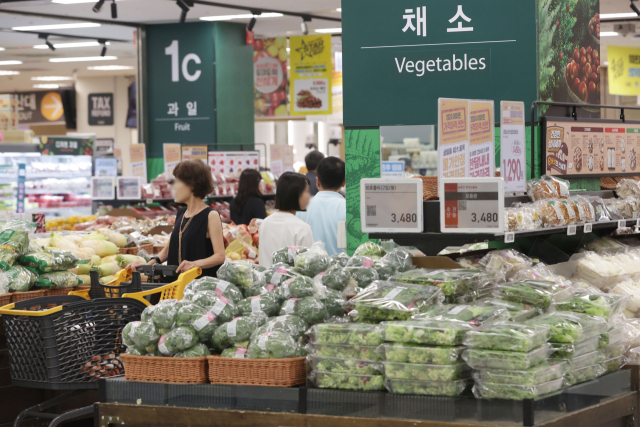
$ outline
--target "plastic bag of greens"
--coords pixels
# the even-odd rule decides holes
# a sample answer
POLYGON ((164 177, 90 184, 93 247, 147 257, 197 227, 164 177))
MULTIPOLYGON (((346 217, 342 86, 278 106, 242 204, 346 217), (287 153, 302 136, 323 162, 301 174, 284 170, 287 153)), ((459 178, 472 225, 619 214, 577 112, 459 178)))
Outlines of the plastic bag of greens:
POLYGON ((382 370, 382 364, 378 362, 358 359, 340 358, 329 358, 315 355, 307 357, 307 365, 312 369, 316 371, 327 372, 351 374, 370 375, 380 375, 382 370))
POLYGON ((302 298, 314 295, 314 280, 306 276, 298 276, 293 278, 288 279, 282 283, 281 287, 277 289, 277 293, 282 299, 297 298, 302 298))
POLYGON ((247 348, 237 347, 234 347, 223 350, 221 354, 221 357, 230 358, 238 358, 242 359, 246 358, 247 348))
POLYGON ((491 368, 514 370, 526 370, 545 362, 554 351, 549 343, 528 352, 506 351, 480 349, 472 348, 465 350, 462 354, 463 359, 474 369, 491 368))
POLYGON ((267 318, 263 314, 259 315, 255 313, 249 316, 241 316, 236 318, 229 322, 223 324, 217 328, 213 336, 212 343, 216 349, 223 350, 233 346, 238 347, 247 347, 252 335, 259 327, 263 325, 267 318))
POLYGON ((196 292, 206 290, 214 291, 219 295, 237 302, 244 298, 242 293, 237 286, 227 281, 211 277, 206 276, 194 280, 185 287, 184 294, 186 295, 193 294, 196 292))
POLYGON ((0 295, 8 294, 6 293, 10 292, 10 290, 9 281, 5 273, 0 273, 0 295))
POLYGON ((503 308, 508 309, 510 320, 514 322, 522 322, 542 314, 543 312, 540 308, 516 302, 508 301, 502 299, 488 298, 477 301, 477 304, 492 306, 499 308, 503 308))
POLYGON ((452 365, 460 362, 460 356, 465 347, 461 346, 427 346, 418 344, 406 343, 385 343, 380 346, 378 350, 384 360, 392 362, 437 365, 452 365))
POLYGON ((455 321, 391 321, 391 322, 381 322, 382 334, 385 341, 446 346, 456 346, 462 344, 466 332, 474 328, 467 323, 455 321))
POLYGON ((323 322, 327 316, 327 312, 322 302, 315 297, 304 297, 306 298, 299 299, 293 298, 288 300, 283 304, 279 314, 282 315, 294 314, 302 318, 307 324, 311 325, 323 322))
POLYGON ((331 266, 335 266, 346 267, 347 264, 350 259, 350 258, 346 253, 342 252, 341 253, 331 256, 330 262, 331 266))
POLYGON ((240 313, 240 311, 235 303, 231 300, 224 297, 219 297, 217 301, 208 310, 215 315, 219 323, 227 322, 238 316, 240 313))
POLYGON ((476 381, 497 384, 507 384, 527 386, 533 386, 562 378, 570 367, 565 363, 558 363, 552 365, 545 363, 526 370, 509 370, 501 368, 496 369, 492 368, 478 370, 473 373, 473 377, 476 381))
POLYGON ((59 289, 72 288, 83 284, 83 281, 76 275, 68 271, 55 271, 53 272, 45 273, 40 275, 36 283, 38 287, 46 287, 50 289, 59 289))
POLYGON ((275 292, 269 292, 261 295, 245 298, 237 304, 240 315, 247 316, 253 313, 260 312, 265 314, 268 316, 273 316, 277 315, 280 309, 280 299, 275 292))
POLYGON ((447 302, 455 302, 461 296, 467 295, 473 291, 477 291, 490 283, 494 283, 500 279, 493 274, 485 271, 466 269, 443 270, 421 269, 416 269, 394 275, 390 280, 398 282, 431 286, 435 286, 441 288, 447 302))
POLYGON ((193 327, 195 322, 199 320, 203 316, 207 315, 207 309, 199 305, 193 303, 189 303, 181 302, 178 309, 176 316, 176 326, 188 326, 193 327))
POLYGON ((412 262, 412 256, 406 249, 399 247, 395 248, 386 255, 385 255, 383 259, 395 265, 398 272, 405 272, 414 269, 415 267, 412 262))
POLYGON ((283 332, 277 331, 272 331, 256 336, 249 344, 247 354, 249 358, 256 359, 279 359, 296 357, 297 345, 291 336, 283 332))
POLYGON ((363 289, 370 285, 373 282, 379 279, 377 271, 375 269, 366 267, 348 267, 344 269, 351 275, 352 280, 353 279, 345 290, 347 295, 355 295, 363 289))
POLYGON ((569 297, 574 290, 569 281, 561 283, 550 281, 541 281, 525 280, 523 281, 507 283, 497 288, 495 292, 495 296, 506 300, 530 305, 544 309, 548 309, 552 302, 560 301, 569 297))
POLYGON ((414 317, 415 320, 436 320, 457 321, 467 323, 471 326, 476 327, 493 323, 502 320, 507 320, 509 316, 506 309, 488 305, 481 305, 479 304, 473 305, 444 304, 442 305, 433 305, 414 317))
POLYGON ((267 285, 279 286, 286 281, 293 278, 300 276, 301 274, 290 267, 286 264, 281 263, 273 265, 267 269, 264 273, 264 278, 266 286, 267 285))
POLYGON ((481 328, 477 330, 471 330, 467 334, 463 344, 469 347, 481 349, 499 350, 521 352, 527 352, 541 346, 546 343, 550 336, 550 327, 547 325, 531 325, 519 323, 504 322, 481 328))
POLYGON ((152 311, 151 320, 161 334, 166 334, 174 326, 176 319, 178 308, 179 310, 178 300, 172 299, 160 301, 156 306, 156 309, 152 311))
POLYGON ((252 333, 251 337, 252 339, 256 336, 265 333, 265 332, 278 331, 284 332, 290 335, 296 340, 303 336, 308 327, 307 323, 301 318, 295 315, 283 315, 271 319, 252 333))
POLYGON ((317 371, 313 371, 308 376, 309 382, 319 388, 340 389, 364 391, 380 391, 384 390, 384 376, 380 375, 363 375, 351 374, 333 373, 317 371))
POLYGON ((321 273, 314 278, 314 282, 318 282, 327 287, 328 288, 339 291, 343 291, 348 286, 351 279, 351 274, 345 269, 341 266, 337 265, 334 265, 325 272, 321 273))
POLYGON ((217 302, 219 298, 218 294, 213 291, 208 290, 196 291, 192 296, 186 298, 191 302, 202 307, 207 308, 211 307, 217 302))
POLYGON ((607 331, 608 325, 605 319, 580 313, 558 312, 550 312, 531 319, 526 323, 536 325, 548 325, 551 329, 551 333, 550 342, 561 343, 577 343, 599 335, 607 331))
POLYGON ((157 346, 160 338, 160 335, 155 327, 152 323, 139 321, 137 322, 132 322, 126 325, 122 333, 124 344, 130 347, 134 346, 138 349, 146 354, 152 354, 157 350, 157 346))
POLYGON ((395 274, 397 270, 396 265, 390 262, 383 259, 381 260, 375 261, 373 268, 375 269, 378 274, 379 280, 387 280, 395 274))
POLYGON ((15 265, 4 273, 9 283, 9 290, 16 292, 27 292, 35 285, 38 278, 38 274, 30 268, 24 267, 19 265, 15 265))
POLYGON ((326 310, 329 317, 343 317, 348 306, 347 301, 342 292, 327 288, 322 286, 317 294, 318 299, 324 304, 326 310))
POLYGON ((13 265, 19 256, 26 252, 29 246, 29 241, 28 232, 35 230, 35 223, 21 220, 14 220, 6 223, 0 229, 0 269, 7 270, 13 265))
POLYGON ((21 265, 33 268, 35 270, 39 273, 43 273, 61 270, 67 270, 76 267, 78 260, 71 252, 62 250, 51 250, 47 251, 41 251, 28 253, 19 257, 18 261, 21 265))
POLYGON ((159 306, 155 305, 151 305, 146 307, 143 311, 141 315, 141 321, 148 322, 152 322, 152 317, 153 313, 156 309, 159 306))
POLYGON ((288 246, 280 249, 274 252, 272 256, 272 264, 284 263, 290 266, 294 266, 295 257, 299 254, 306 252, 309 248, 294 246, 288 246))
POLYGON ((349 323, 323 323, 311 327, 307 334, 313 342, 324 344, 346 344, 354 346, 377 346, 383 343, 380 325, 349 323))
POLYGON ((348 262, 346 266, 347 267, 359 267, 370 268, 374 266, 375 261, 373 258, 366 256, 361 255, 359 256, 353 256, 348 262))
POLYGON ((625 295, 607 294, 602 293, 598 294, 591 294, 578 292, 571 297, 555 304, 555 309, 559 311, 567 311, 587 314, 608 319, 622 312, 626 307, 626 302, 629 297, 625 295))
POLYGON ((204 357, 212 355, 209 350, 205 344, 199 343, 192 347, 183 351, 176 353, 173 357, 182 357, 186 358, 199 357, 204 357))
POLYGON ((172 356, 178 353, 178 352, 186 350, 194 346, 198 343, 198 339, 196 331, 192 327, 181 326, 173 329, 166 334, 160 337, 158 344, 159 351, 165 356, 172 356))
POLYGON ((358 247, 354 253, 354 256, 358 256, 362 255, 365 256, 369 256, 382 257, 386 255, 386 252, 383 247, 371 241, 369 241, 362 244, 358 247))
POLYGON ((253 265, 250 261, 242 260, 240 261, 233 261, 225 262, 219 269, 217 273, 217 278, 230 282, 243 288, 249 288, 253 282, 253 265))
POLYGON ((330 259, 327 253, 324 249, 324 243, 320 242, 316 242, 307 252, 299 253, 295 256, 294 264, 297 270, 302 274, 309 277, 313 277, 329 268, 330 263, 330 259))
POLYGON ((506 249, 502 250, 496 250, 489 253, 482 258, 480 262, 487 270, 505 273, 516 272, 519 270, 528 268, 532 266, 532 260, 528 257, 512 249, 506 249))

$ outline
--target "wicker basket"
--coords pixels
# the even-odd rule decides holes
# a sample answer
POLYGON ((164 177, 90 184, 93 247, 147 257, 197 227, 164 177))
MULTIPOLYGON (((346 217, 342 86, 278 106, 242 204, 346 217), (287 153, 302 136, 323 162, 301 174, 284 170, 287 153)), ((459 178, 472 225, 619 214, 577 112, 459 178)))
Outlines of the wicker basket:
POLYGON ((152 356, 136 356, 123 353, 120 357, 124 364, 125 368, 125 377, 127 381, 155 382, 172 383, 188 383, 192 384, 207 383, 207 361, 206 357, 186 358, 156 357, 152 356))
POLYGON ((306 380, 306 374, 305 357, 282 359, 249 359, 227 358, 216 356, 207 357, 209 368, 209 381, 214 384, 254 385, 259 386, 290 387, 305 384, 306 380))
POLYGON ((69 294, 69 293, 77 289, 75 288, 65 288, 61 289, 52 289, 54 290, 48 289, 46 291, 46 295, 44 296, 65 296, 69 294))
POLYGON ((21 292, 15 292, 11 294, 11 303, 15 303, 21 301, 28 300, 33 298, 37 298, 46 296, 47 290, 33 290, 35 291, 21 292))
POLYGON ((161 252, 165 247, 166 246, 153 246, 153 254, 155 255, 161 252))
POLYGON ((1 295, 0 296, 0 307, 2 307, 10 303, 11 301, 11 294, 9 293, 1 295))
POLYGON ((149 254, 153 254, 153 243, 150 243, 145 245, 137 247, 122 248, 118 249, 120 254, 124 254, 137 255, 139 251, 144 250, 149 254))
POLYGON ((418 176, 413 178, 421 179, 423 182, 423 201, 438 199, 438 180, 437 176, 418 176))

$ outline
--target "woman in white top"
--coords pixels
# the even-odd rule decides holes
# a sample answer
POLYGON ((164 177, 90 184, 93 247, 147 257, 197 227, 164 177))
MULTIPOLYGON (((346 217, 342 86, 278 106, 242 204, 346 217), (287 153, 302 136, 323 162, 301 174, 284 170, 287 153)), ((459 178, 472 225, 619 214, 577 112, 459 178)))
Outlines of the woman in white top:
POLYGON ((301 174, 292 172, 286 172, 278 179, 275 201, 275 207, 278 211, 268 216, 262 223, 259 230, 260 239, 259 250, 259 261, 261 266, 268 267, 272 265, 272 254, 283 247, 296 246, 310 247, 314 242, 312 231, 308 224, 296 217, 296 211, 305 211, 311 199, 309 178, 301 174))

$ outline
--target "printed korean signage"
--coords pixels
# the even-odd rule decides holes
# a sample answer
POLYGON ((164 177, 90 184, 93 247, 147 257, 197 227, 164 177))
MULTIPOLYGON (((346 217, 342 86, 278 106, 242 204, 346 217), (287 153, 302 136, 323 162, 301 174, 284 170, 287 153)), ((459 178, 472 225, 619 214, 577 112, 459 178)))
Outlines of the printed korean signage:
POLYGON ((146 183, 147 176, 146 159, 146 153, 145 144, 131 144, 130 147, 130 175, 133 176, 140 177, 142 181, 146 183))
POLYGON ((287 65, 288 58, 287 45, 287 39, 284 37, 276 38, 256 39, 254 43, 254 97, 255 115, 259 117, 288 116, 287 99, 288 80, 287 65))
POLYGON ((551 118, 546 121, 544 136, 545 140, 545 173, 561 176, 605 176, 632 175, 637 174, 640 169, 637 164, 640 147, 640 122, 580 122, 551 118))
POLYGON ((70 137, 63 136, 61 137, 52 137, 42 136, 40 139, 39 150, 42 155, 93 155, 94 138, 70 137))
POLYGON ((469 110, 469 124, 470 134, 469 157, 469 177, 491 177, 495 176, 495 137, 493 113, 494 109, 493 101, 470 101, 469 110))
POLYGON ((449 178, 458 177, 466 177, 468 173, 469 124, 468 126, 469 114, 469 101, 458 99, 438 99, 438 159, 439 177, 449 178))
POLYGON ((246 169, 259 169, 259 159, 260 153, 256 151, 213 151, 208 153, 208 162, 211 169, 212 173, 219 174, 238 176, 246 169))
POLYGON ((291 102, 290 115, 293 116, 322 114, 327 115, 332 113, 332 68, 331 35, 290 37, 291 90, 290 94, 291 102))
POLYGON ((525 173, 526 167, 526 144, 524 112, 525 107, 523 102, 519 102, 501 101, 501 125, 500 129, 501 135, 500 143, 501 159, 500 163, 501 167, 501 176, 504 180, 504 192, 524 192, 527 190, 525 173))
POLYGON ((608 46, 607 50, 609 65, 608 71, 609 83, 609 93, 613 95, 626 95, 635 96, 640 95, 640 49, 632 47, 608 46))
POLYGON ((182 160, 202 160, 206 165, 208 157, 208 146, 182 146, 182 160))
POLYGON ((106 126, 114 124, 113 109, 113 93, 101 93, 97 94, 88 94, 88 124, 91 126, 106 126))
POLYGON ((65 124, 64 114, 64 110, 60 93, 49 91, 35 91, 33 92, 20 92, 15 94, 18 98, 18 111, 19 123, 24 124, 65 124))
POLYGON ((502 99, 519 99, 530 105, 537 97, 536 24, 536 2, 519 2, 508 0, 486 0, 451 2, 435 0, 424 0, 417 2, 410 0, 345 0, 342 5, 343 32, 344 124, 348 127, 437 124, 438 110, 436 105, 425 101, 430 99, 449 98, 469 98, 494 101, 494 117, 498 117, 495 104, 502 99), (513 63, 518 64, 518 73, 513 72, 513 63))
POLYGON ((181 160, 181 148, 180 144, 165 143, 163 146, 164 161, 165 171, 165 177, 168 181, 173 178, 173 171, 178 164, 181 160))

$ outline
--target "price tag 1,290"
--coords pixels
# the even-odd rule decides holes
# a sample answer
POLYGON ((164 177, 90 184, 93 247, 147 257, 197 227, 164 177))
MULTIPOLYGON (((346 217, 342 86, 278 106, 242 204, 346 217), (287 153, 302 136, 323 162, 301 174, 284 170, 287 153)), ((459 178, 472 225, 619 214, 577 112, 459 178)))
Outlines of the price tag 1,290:
POLYGON ((391 233, 395 232, 406 233, 419 233, 423 231, 423 185, 422 180, 400 178, 396 179, 374 178, 361 179, 361 230, 365 233, 391 233))
POLYGON ((445 178, 439 180, 440 218, 440 228, 442 233, 501 233, 504 228, 504 182, 502 178, 445 178))
POLYGON ((584 226, 584 233, 587 234, 592 232, 592 223, 586 223, 584 226))

